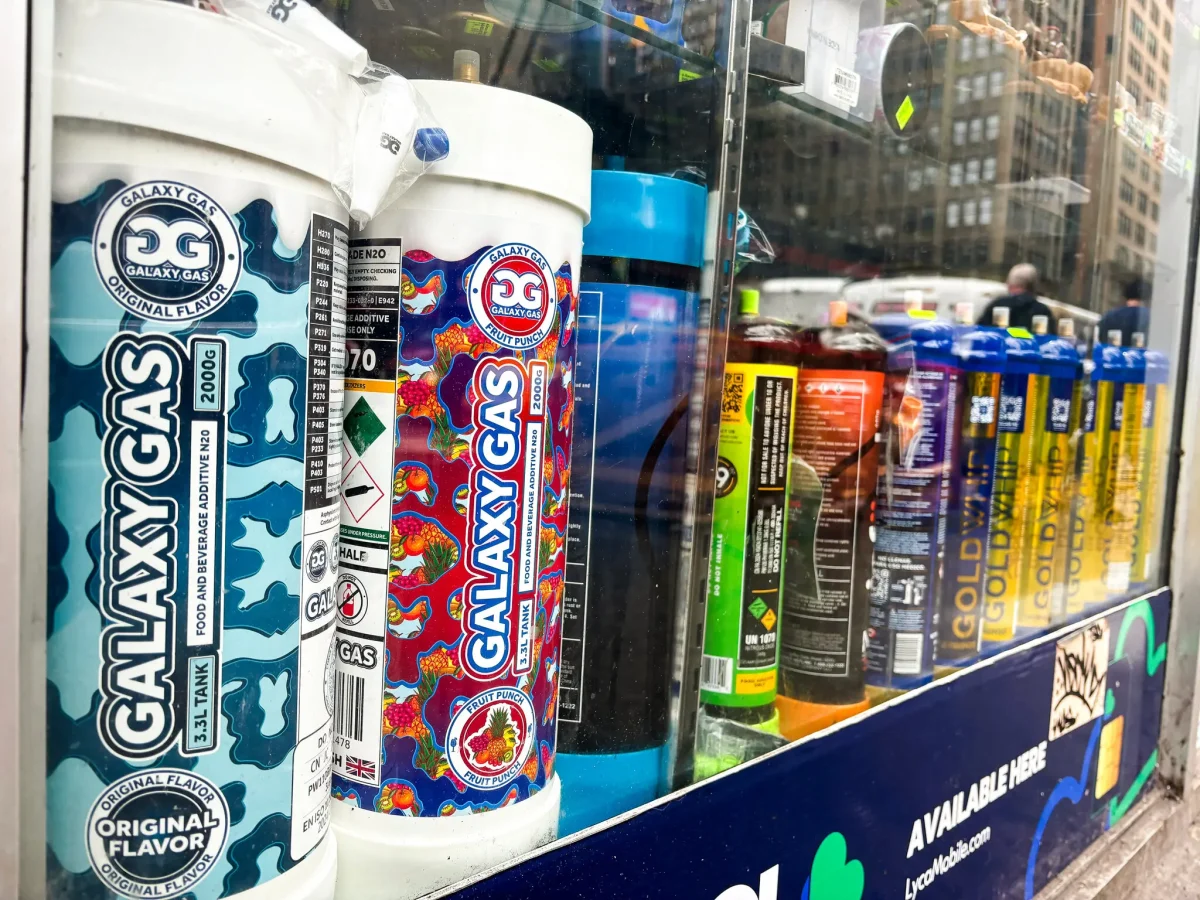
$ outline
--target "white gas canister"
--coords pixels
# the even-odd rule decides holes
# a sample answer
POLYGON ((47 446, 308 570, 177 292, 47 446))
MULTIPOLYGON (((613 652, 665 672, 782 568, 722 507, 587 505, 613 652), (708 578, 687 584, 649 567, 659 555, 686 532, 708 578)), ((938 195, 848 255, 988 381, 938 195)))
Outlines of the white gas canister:
POLYGON ((340 120, 329 101, 352 85, 340 74, 324 84, 319 102, 287 68, 291 45, 221 15, 159 0, 58 0, 55 63, 50 375, 47 791, 50 898, 90 895, 311 900, 333 897, 336 856, 328 828, 335 660, 333 590, 337 579, 347 217, 330 186, 340 120))
POLYGON ((573 113, 536 98, 471 82, 414 82, 449 137, 451 154, 351 240, 347 316, 346 459, 339 603, 333 828, 339 845, 339 899, 396 900, 420 896, 539 846, 556 835, 560 788, 554 769, 559 653, 565 568, 577 296, 584 227, 590 208, 591 129, 573 113))

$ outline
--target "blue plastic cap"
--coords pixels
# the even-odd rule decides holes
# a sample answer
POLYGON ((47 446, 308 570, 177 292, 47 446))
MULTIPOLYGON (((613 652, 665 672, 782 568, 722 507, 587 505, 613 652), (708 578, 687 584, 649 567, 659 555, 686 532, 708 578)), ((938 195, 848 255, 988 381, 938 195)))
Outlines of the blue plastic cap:
POLYGON ((1168 357, 1159 351, 1151 350, 1145 350, 1146 384, 1164 384, 1168 382, 1170 369, 1168 357))
POLYGON ((955 328, 947 322, 931 321, 913 327, 911 334, 911 344, 916 362, 933 362, 953 366, 957 365, 958 361, 953 355, 955 328))
POLYGON ((420 161, 427 163, 435 162, 448 157, 450 150, 450 143, 447 133, 441 128, 419 128, 414 137, 413 152, 420 161))
POLYGON ((1008 336, 1006 332, 998 328, 981 326, 964 326, 959 329, 954 342, 954 355, 959 366, 966 371, 991 372, 1001 373, 1005 370, 1006 358, 1005 342, 1008 336))
POLYGON ((1055 337, 1041 343, 1042 369, 1043 373, 1053 377, 1061 377, 1072 378, 1076 377, 1080 366, 1080 357, 1073 341, 1055 337))
POLYGON ((1042 369, 1042 357, 1036 341, 1033 337, 1019 337, 1010 333, 1005 336, 1005 372, 1016 374, 1038 374, 1042 369))
POLYGON ((658 795, 664 748, 660 746, 645 750, 610 754, 579 754, 557 753, 555 760, 555 770, 562 782, 562 797, 560 811, 559 838, 571 834, 654 800, 658 795))
POLYGON ((1124 382, 1129 383, 1144 383, 1146 379, 1146 370, 1145 349, 1136 347, 1128 347, 1122 349, 1125 365, 1125 375, 1124 382))
POLYGON ((1124 355, 1120 347, 1104 344, 1096 346, 1093 350, 1093 360, 1095 364, 1093 379, 1098 380, 1121 382, 1126 380, 1125 369, 1126 365, 1124 355))
POLYGON ((592 173, 592 217, 583 234, 585 255, 639 259, 697 267, 702 266, 707 193, 703 186, 679 179, 633 172, 598 170, 592 173))

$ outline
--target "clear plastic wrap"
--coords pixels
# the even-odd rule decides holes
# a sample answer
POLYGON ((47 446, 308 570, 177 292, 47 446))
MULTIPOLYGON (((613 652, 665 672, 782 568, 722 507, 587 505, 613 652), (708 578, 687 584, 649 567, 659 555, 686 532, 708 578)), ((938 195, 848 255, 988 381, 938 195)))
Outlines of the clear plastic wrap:
MULTIPOLYGON (((737 216, 735 272, 740 272, 750 263, 772 263, 777 256, 765 233, 753 218, 740 207, 737 216)), ((664 173, 667 177, 677 178, 706 186, 706 175, 700 168, 693 166, 686 166, 664 173)))
POLYGON ((360 228, 403 193, 434 163, 449 154, 449 141, 430 108, 410 82, 387 67, 371 62, 366 50, 304 0, 205 0, 201 5, 270 34, 263 48, 286 57, 287 68, 319 104, 326 106, 341 123, 333 164, 331 186, 360 228))

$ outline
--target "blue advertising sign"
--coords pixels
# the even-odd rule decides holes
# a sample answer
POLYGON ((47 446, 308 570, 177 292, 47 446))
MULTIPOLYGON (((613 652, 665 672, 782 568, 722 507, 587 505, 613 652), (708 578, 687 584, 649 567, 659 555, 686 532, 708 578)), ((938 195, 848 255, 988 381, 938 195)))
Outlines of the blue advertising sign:
POLYGON ((795 744, 662 800, 606 828, 580 834, 452 895, 458 900, 515 896, 550 898, 678 897, 699 900, 934 900, 938 898, 1031 898, 1086 847, 1119 821, 1140 797, 1156 767, 1170 594, 1164 589, 939 681, 814 738, 795 744))

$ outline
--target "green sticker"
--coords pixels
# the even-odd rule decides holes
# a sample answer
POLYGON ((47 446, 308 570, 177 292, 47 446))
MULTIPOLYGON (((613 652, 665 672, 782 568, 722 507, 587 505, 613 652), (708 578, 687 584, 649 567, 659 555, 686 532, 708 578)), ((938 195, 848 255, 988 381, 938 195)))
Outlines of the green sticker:
POLYGON ((703 74, 683 69, 680 69, 678 75, 678 82, 684 82, 694 80, 701 78, 703 74))
POLYGON ((386 429, 383 423, 371 408, 365 397, 360 396, 350 411, 345 415, 343 427, 345 435, 356 452, 360 456, 386 429))
POLYGON ((900 129, 904 130, 912 117, 915 110, 910 95, 906 96, 896 112, 896 119, 900 129))
POLYGON ((493 23, 487 21, 474 19, 467 19, 465 23, 465 33, 470 35, 491 36, 494 27, 493 23))

